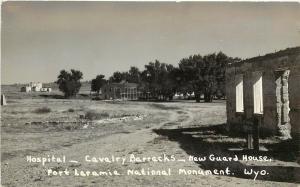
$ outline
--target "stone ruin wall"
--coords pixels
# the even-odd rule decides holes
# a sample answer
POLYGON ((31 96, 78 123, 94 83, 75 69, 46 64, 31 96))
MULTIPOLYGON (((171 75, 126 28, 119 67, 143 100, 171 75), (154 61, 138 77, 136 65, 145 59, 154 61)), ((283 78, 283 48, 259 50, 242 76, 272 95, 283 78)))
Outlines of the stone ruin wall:
POLYGON ((237 131, 240 133, 246 133, 248 128, 253 125, 254 111, 254 94, 253 85, 254 83, 253 72, 262 72, 262 84, 263 106, 262 122, 260 128, 260 136, 278 135, 285 139, 292 137, 295 139, 300 139, 300 47, 297 47, 261 57, 257 57, 250 59, 228 66, 226 70, 227 121, 227 129, 231 131, 237 131), (243 92, 244 112, 236 112, 236 93, 237 77, 241 75, 243 76, 243 92))

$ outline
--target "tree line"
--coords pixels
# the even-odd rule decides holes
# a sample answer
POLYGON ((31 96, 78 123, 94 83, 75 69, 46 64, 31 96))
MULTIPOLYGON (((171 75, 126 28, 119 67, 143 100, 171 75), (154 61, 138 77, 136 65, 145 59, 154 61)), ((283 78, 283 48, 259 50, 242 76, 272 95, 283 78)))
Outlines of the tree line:
MULTIPOLYGON (((216 97, 220 98, 225 97, 225 69, 227 64, 236 62, 241 60, 238 58, 232 58, 221 52, 218 53, 213 53, 202 56, 201 54, 192 55, 179 61, 178 66, 161 62, 156 60, 145 65, 143 70, 139 70, 138 68, 133 66, 127 71, 122 72, 118 71, 114 72, 107 80, 104 75, 97 75, 91 82, 91 91, 99 93, 102 86, 108 83, 118 83, 122 81, 125 81, 138 84, 138 90, 144 93, 150 93, 152 99, 171 100, 176 93, 186 95, 194 93, 195 99, 199 103, 202 94, 205 102, 212 102, 213 98, 216 97)), ((62 70, 56 82, 59 86, 59 89, 68 97, 75 95, 77 94, 80 88, 80 79, 82 79, 82 74, 80 71, 72 70, 69 72, 62 70)))

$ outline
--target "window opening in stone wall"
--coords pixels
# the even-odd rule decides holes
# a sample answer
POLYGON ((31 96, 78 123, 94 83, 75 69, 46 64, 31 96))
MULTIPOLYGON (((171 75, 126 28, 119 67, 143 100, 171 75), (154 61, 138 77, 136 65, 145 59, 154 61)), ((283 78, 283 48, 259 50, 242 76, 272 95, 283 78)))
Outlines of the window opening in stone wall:
POLYGON ((235 79, 236 85, 236 112, 244 112, 244 106, 243 89, 243 75, 236 75, 235 79))
POLYGON ((262 72, 253 72, 253 90, 254 108, 254 114, 263 114, 263 95, 262 80, 262 72))

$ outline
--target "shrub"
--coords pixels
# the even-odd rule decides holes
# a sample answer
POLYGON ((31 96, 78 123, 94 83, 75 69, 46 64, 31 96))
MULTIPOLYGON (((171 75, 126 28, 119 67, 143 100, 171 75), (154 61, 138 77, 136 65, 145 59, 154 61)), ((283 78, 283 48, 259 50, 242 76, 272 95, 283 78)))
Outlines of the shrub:
POLYGON ((86 111, 85 118, 91 120, 96 120, 100 119, 107 118, 109 117, 109 113, 105 112, 97 113, 99 112, 92 111, 88 111, 87 113, 86 111))
POLYGON ((34 112, 38 114, 48 113, 51 112, 51 109, 47 107, 44 107, 40 108, 35 109, 35 111, 34 112))
POLYGON ((67 112, 74 112, 75 110, 71 108, 67 110, 69 111, 67 112))
POLYGON ((101 100, 101 98, 97 96, 97 97, 92 98, 92 100, 101 100))

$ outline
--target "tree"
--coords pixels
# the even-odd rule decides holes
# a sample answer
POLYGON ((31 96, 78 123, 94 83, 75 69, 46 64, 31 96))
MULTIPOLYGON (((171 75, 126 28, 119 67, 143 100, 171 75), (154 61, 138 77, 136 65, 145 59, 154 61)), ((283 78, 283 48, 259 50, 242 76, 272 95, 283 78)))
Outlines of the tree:
POLYGON ((118 83, 122 81, 123 80, 127 80, 128 74, 128 72, 121 72, 117 71, 113 73, 113 74, 109 79, 110 82, 118 83))
POLYGON ((180 82, 180 86, 179 86, 182 90, 189 91, 193 90, 197 102, 200 102, 200 95, 203 94, 205 102, 212 102, 213 97, 218 94, 220 97, 225 95, 225 68, 227 64, 232 63, 240 60, 237 58, 234 59, 228 56, 221 52, 217 54, 214 53, 203 56, 199 55, 192 55, 187 58, 182 59, 179 63, 179 70, 181 73, 180 82))
POLYGON ((177 87, 177 68, 170 64, 166 64, 164 70, 163 68, 162 74, 160 78, 160 79, 162 82, 161 93, 163 96, 163 98, 164 100, 168 98, 170 100, 172 100, 175 93, 176 93, 177 87))
POLYGON ((185 94, 194 92, 196 101, 200 103, 200 96, 202 92, 203 88, 203 82, 202 71, 201 70, 204 64, 203 59, 201 55, 193 55, 191 56, 183 59, 179 62, 180 82, 181 91, 185 94))
POLYGON ((83 73, 77 70, 71 69, 71 71, 69 72, 65 70, 61 70, 60 73, 57 78, 56 84, 58 84, 59 88, 59 90, 63 92, 65 97, 68 98, 72 96, 77 96, 75 95, 79 92, 81 85, 80 81, 83 77, 83 73))
POLYGON ((171 73, 174 69, 173 65, 168 64, 159 62, 158 60, 155 60, 155 62, 150 62, 149 64, 145 65, 145 69, 141 74, 141 79, 144 90, 144 92, 150 92, 153 98, 166 100, 167 98, 171 99, 175 92, 175 82, 173 78, 171 77, 171 73))
POLYGON ((225 78, 225 74, 226 66, 229 64, 238 62, 242 59, 238 58, 235 58, 229 57, 225 54, 221 52, 219 52, 216 57, 217 67, 218 65, 217 70, 215 74, 216 82, 216 96, 220 99, 222 96, 224 99, 225 95, 225 83, 226 85, 225 78))
POLYGON ((98 95, 99 93, 101 88, 106 82, 107 81, 103 78, 106 76, 102 75, 97 75, 95 79, 92 79, 91 84, 91 90, 97 92, 98 95))
POLYGON ((132 66, 131 68, 130 66, 130 68, 127 75, 127 81, 132 83, 136 83, 139 84, 141 80, 141 73, 137 67, 132 66))

